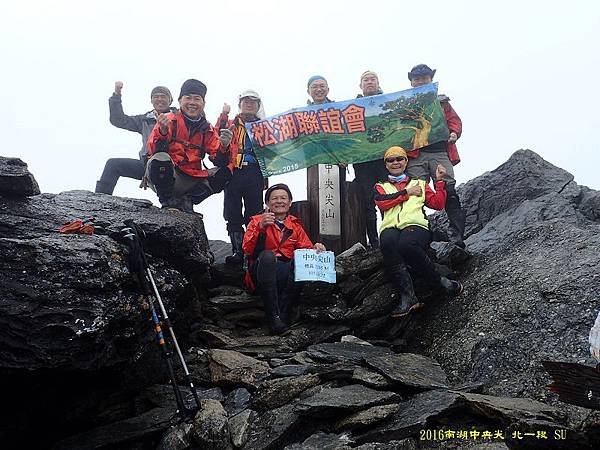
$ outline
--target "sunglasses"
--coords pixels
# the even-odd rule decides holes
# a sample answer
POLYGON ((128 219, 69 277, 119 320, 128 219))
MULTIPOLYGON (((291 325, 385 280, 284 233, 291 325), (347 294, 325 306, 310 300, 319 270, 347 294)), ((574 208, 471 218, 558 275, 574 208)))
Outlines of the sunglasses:
POLYGON ((406 161, 407 159, 406 157, 402 156, 399 156, 395 157, 390 157, 385 159, 385 161, 386 163, 390 163, 406 161))

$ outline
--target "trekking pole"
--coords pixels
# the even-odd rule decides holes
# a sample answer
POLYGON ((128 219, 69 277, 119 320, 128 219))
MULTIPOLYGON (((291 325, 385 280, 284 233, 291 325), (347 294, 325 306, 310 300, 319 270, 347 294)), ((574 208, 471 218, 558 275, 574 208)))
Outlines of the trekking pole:
POLYGON ((172 360, 173 354, 167 347, 164 334, 162 330, 162 325, 164 324, 169 331, 172 346, 176 351, 184 372, 186 381, 187 381, 196 404, 198 410, 200 406, 200 401, 184 358, 175 335, 164 304, 155 283, 144 252, 141 236, 145 234, 135 223, 131 218, 123 222, 128 226, 121 231, 129 246, 129 263, 130 271, 137 274, 144 293, 148 298, 158 343, 162 350, 167 364, 167 368, 175 396, 179 413, 184 414, 192 412, 186 408, 183 398, 175 377, 172 360), (150 280, 154 296, 159 304, 160 311, 162 315, 163 323, 160 321, 152 298, 152 294, 148 286, 148 280, 150 280))

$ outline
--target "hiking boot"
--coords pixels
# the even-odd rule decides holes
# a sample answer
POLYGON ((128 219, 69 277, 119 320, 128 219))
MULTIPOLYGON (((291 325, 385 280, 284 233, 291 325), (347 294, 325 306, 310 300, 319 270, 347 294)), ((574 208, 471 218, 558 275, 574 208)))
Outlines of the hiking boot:
POLYGON ((442 286, 446 292, 449 297, 455 297, 461 294, 464 289, 463 285, 459 281, 451 280, 445 277, 441 277, 440 281, 442 286))

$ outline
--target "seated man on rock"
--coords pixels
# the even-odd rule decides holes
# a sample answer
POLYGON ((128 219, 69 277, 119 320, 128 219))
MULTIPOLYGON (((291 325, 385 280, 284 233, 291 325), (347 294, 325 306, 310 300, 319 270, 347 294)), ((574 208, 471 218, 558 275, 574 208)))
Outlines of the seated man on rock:
POLYGON ((138 159, 128 158, 110 158, 106 163, 100 179, 96 184, 95 192, 112 195, 115 187, 120 177, 124 177, 142 180, 144 175, 147 152, 146 144, 150 134, 156 123, 156 119, 161 113, 176 112, 176 108, 171 108, 172 98, 170 91, 165 86, 158 86, 152 89, 150 98, 153 110, 143 114, 131 116, 124 114, 122 103, 122 94, 123 82, 116 80, 113 94, 109 99, 110 123, 116 127, 140 133, 142 137, 142 145, 138 159))
POLYGON ((437 165, 436 174, 435 191, 423 180, 411 178, 404 173, 407 165, 407 153, 402 147, 394 146, 385 151, 384 160, 389 180, 375 184, 375 203, 384 216, 380 229, 380 248, 383 255, 385 269, 399 296, 399 303, 392 313, 392 317, 402 317, 425 306, 419 302, 414 292, 412 280, 407 268, 409 264, 413 273, 417 273, 433 287, 442 289, 450 296, 459 295, 463 289, 462 283, 440 276, 426 252, 431 240, 431 232, 429 228, 429 222, 424 210, 424 206, 438 210, 443 209, 446 201, 445 180, 446 170, 441 164, 437 165))
POLYGON ((193 205, 198 204, 214 193, 220 192, 231 177, 231 173, 235 159, 235 150, 230 150, 230 144, 233 134, 229 129, 222 130, 220 135, 206 119, 204 113, 206 86, 198 80, 190 79, 183 83, 179 97, 180 111, 173 113, 160 114, 148 141, 148 153, 150 157, 147 165, 145 178, 148 183, 157 193, 163 208, 177 209, 186 212, 193 212, 193 205), (203 165, 203 158, 207 154, 216 167, 208 168, 203 165))
POLYGON ((320 243, 313 244, 303 228, 300 220, 289 213, 292 202, 292 193, 286 184, 277 184, 270 187, 265 194, 266 209, 263 213, 252 217, 248 225, 243 242, 243 250, 249 261, 248 271, 246 275, 246 284, 251 292, 258 291, 263 301, 269 327, 273 334, 285 333, 290 325, 292 307, 301 285, 294 281, 294 268, 293 264, 294 250, 312 248, 318 251, 325 251, 325 246, 320 243))

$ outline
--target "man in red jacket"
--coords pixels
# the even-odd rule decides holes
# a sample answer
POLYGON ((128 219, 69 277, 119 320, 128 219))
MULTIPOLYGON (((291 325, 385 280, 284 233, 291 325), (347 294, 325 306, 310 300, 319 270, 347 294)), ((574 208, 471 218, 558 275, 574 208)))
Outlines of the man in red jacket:
POLYGON ((267 206, 264 213, 252 217, 244 235, 243 250, 249 261, 248 271, 246 275, 246 284, 251 292, 257 291, 262 298, 270 330, 274 335, 283 333, 288 330, 294 300, 301 286, 299 283, 294 282, 294 269, 293 264, 294 250, 299 249, 313 248, 318 251, 325 251, 325 246, 320 243, 312 244, 299 219, 289 214, 293 196, 288 186, 284 184, 277 184, 270 187, 265 194, 265 202, 267 206))
POLYGON ((231 130, 223 130, 220 136, 206 119, 204 113, 206 86, 198 80, 190 79, 183 83, 179 97, 180 109, 177 113, 162 113, 157 118, 157 122, 149 138, 147 147, 150 158, 147 165, 145 178, 157 193, 162 206, 187 212, 193 212, 193 205, 201 202, 214 193, 221 192, 231 176, 235 151, 230 149, 230 144, 233 134, 231 130), (207 154, 216 167, 208 168, 203 165, 203 158, 207 154))
MULTIPOLYGON (((466 247, 464 243, 465 214, 461 206, 459 197, 455 189, 455 182, 453 166, 459 163, 460 159, 457 151, 456 142, 460 137, 462 132, 462 123, 460 118, 449 103, 449 98, 444 95, 438 95, 450 133, 448 141, 435 143, 409 153, 409 160, 407 172, 411 177, 423 179, 428 183, 430 179, 435 179, 436 165, 441 164, 446 170, 445 178, 447 197, 445 208, 449 221, 449 241, 462 248, 466 247)), ((408 75, 412 87, 418 87, 432 82, 435 71, 424 64, 419 64, 411 69, 408 75)))

